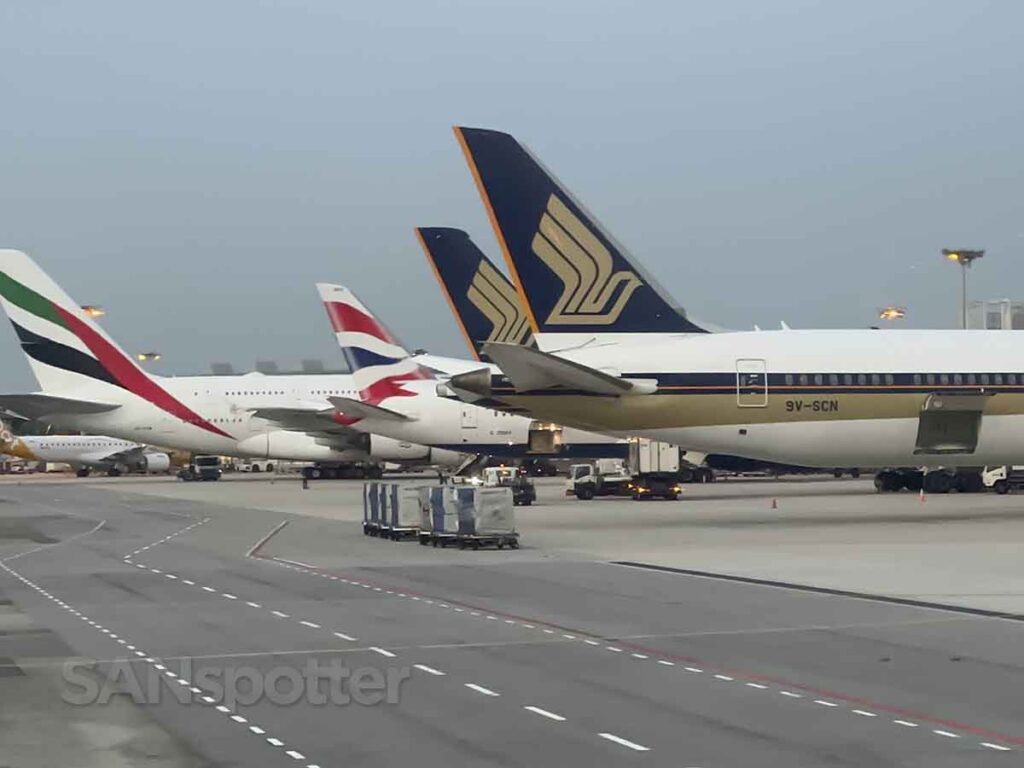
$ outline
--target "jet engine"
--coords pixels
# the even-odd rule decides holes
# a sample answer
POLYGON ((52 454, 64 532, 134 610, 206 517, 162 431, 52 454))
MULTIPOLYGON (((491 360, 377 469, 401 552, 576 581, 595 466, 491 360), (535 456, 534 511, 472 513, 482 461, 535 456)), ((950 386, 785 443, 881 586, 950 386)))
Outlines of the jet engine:
POLYGON ((143 455, 138 464, 138 471, 152 473, 157 473, 166 472, 171 466, 170 456, 166 453, 149 453, 143 455))
POLYGON ((394 462, 406 464, 431 465, 450 467, 458 467, 464 457, 458 452, 445 449, 434 448, 418 444, 393 439, 375 434, 366 435, 366 451, 374 460, 394 462))

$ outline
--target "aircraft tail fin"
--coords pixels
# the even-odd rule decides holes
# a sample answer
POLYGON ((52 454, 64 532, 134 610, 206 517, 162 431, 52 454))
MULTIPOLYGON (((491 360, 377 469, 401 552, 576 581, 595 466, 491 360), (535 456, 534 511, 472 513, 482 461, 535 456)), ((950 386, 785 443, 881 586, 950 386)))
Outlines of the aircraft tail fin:
POLYGON ((455 132, 475 179, 535 333, 698 333, 706 330, 687 319, 657 283, 544 166, 511 135, 493 130, 456 127, 455 132))
POLYGON ((414 360, 406 349, 348 288, 337 284, 318 283, 317 288, 339 345, 352 373, 362 401, 375 405, 390 397, 407 396, 415 394, 402 388, 401 382, 419 379, 433 379, 433 374, 414 360))
POLYGON ((416 233, 436 277, 475 359, 487 361, 481 347, 488 342, 500 342, 516 344, 532 344, 528 318, 513 284, 474 243, 466 231, 450 228, 430 227, 416 229, 416 233))
MULTIPOLYGON (((0 303, 12 324, 44 396, 54 396, 49 399, 101 406, 101 410, 111 410, 126 402, 129 395, 143 399, 183 421, 221 436, 229 435, 201 417, 171 395, 114 342, 58 284, 25 253, 14 250, 0 250, 0 303)), ((70 413, 81 414, 80 408, 71 408, 70 413)), ((51 415, 58 415, 64 411, 56 408, 51 415)))

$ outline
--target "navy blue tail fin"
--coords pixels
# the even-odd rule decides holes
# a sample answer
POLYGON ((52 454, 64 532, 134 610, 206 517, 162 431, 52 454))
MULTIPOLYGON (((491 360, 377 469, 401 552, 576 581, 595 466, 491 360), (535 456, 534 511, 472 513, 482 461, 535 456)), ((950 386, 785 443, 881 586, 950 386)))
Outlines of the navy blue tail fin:
POLYGON ((416 233, 474 357, 478 360, 487 361, 487 356, 480 351, 484 343, 497 341, 518 344, 528 344, 532 341, 528 318, 513 284, 487 257, 473 242, 465 231, 449 228, 417 228, 416 233))
POLYGON ((689 321, 681 310, 675 308, 669 296, 601 226, 597 221, 543 165, 511 135, 491 130, 458 127, 454 129, 474 176, 522 298, 526 303, 533 331, 547 333, 698 333, 706 330, 689 321))

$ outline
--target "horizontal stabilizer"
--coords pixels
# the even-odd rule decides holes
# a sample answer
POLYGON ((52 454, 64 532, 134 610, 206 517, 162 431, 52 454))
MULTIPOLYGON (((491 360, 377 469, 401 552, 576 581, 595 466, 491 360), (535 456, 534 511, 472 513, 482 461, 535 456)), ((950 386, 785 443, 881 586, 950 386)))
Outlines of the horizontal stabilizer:
POLYGON ((657 389, 657 382, 648 380, 630 380, 534 349, 514 344, 502 343, 489 343, 484 346, 484 351, 501 369, 519 392, 549 389, 569 389, 597 395, 616 396, 652 393, 657 389))
POLYGON ((4 410, 26 419, 36 419, 50 416, 95 414, 109 412, 121 407, 119 404, 75 399, 37 393, 30 394, 12 394, 0 395, 0 410, 4 410))
POLYGON ((409 417, 399 412, 353 399, 342 397, 329 397, 328 399, 344 416, 365 419, 379 419, 391 421, 409 421, 409 417))

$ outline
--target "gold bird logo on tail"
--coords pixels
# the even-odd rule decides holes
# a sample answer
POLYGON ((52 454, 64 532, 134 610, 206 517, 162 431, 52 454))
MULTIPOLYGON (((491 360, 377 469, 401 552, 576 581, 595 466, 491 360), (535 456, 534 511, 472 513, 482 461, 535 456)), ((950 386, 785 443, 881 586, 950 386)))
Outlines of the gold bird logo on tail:
POLYGON ((470 284, 467 295, 468 300, 492 323, 492 330, 486 341, 523 344, 530 331, 527 318, 520 305, 517 294, 506 278, 490 264, 484 261, 480 265, 470 284))
POLYGON ((633 293, 643 282, 630 270, 613 271, 613 255, 586 226, 556 195, 552 193, 532 243, 533 252, 557 275, 564 285, 563 293, 547 318, 548 325, 608 325, 617 321, 633 293))

